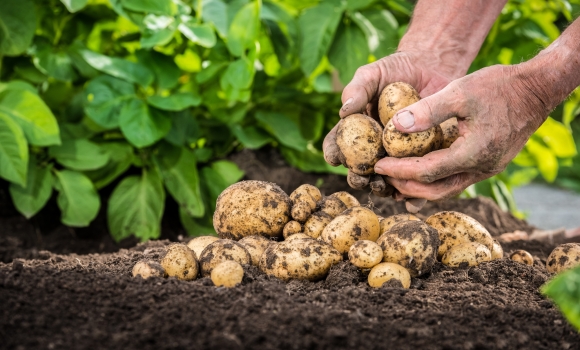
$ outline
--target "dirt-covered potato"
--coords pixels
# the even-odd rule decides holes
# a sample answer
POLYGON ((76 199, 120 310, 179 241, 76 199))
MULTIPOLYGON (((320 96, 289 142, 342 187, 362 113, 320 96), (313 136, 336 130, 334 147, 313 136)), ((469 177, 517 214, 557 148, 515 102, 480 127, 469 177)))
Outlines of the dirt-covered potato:
POLYGON ((440 126, 435 126, 425 131, 414 133, 404 133, 397 130, 391 119, 385 126, 382 139, 384 148, 389 156, 398 158, 411 157, 421 157, 430 152, 440 149, 443 143, 443 133, 440 126))
POLYGON ((379 97, 378 108, 379 117, 383 125, 386 125, 398 111, 410 105, 419 101, 420 97, 417 91, 409 84, 402 82, 396 82, 388 85, 383 89, 379 97))
POLYGON ((371 287, 376 288, 380 288, 384 284, 390 281, 396 282, 395 285, 400 283, 401 287, 408 289, 410 286, 411 281, 411 277, 408 271, 403 267, 397 264, 393 263, 383 262, 373 267, 370 272, 368 276, 368 282, 371 287))
POLYGON ((200 256, 199 263, 200 261, 201 272, 202 276, 206 277, 210 275, 213 268, 222 262, 230 260, 243 264, 251 264, 251 255, 242 245, 235 241, 227 239, 221 239, 209 245, 205 248, 200 256))
POLYGON ((447 250, 442 259, 442 264, 452 267, 458 267, 462 264, 466 264, 469 266, 476 266, 485 261, 491 261, 492 258, 490 250, 485 246, 476 242, 469 242, 453 246, 447 250))
POLYGON ((196 279, 199 271, 198 262, 194 252, 185 245, 180 243, 168 246, 164 256, 161 260, 160 264, 168 276, 175 277, 181 280, 192 280, 196 279))
POLYGON ((395 225, 401 222, 408 221, 421 221, 418 217, 412 214, 406 213, 402 213, 404 214, 398 214, 394 215, 384 218, 381 220, 379 220, 380 224, 380 230, 381 234, 384 233, 389 230, 395 225))
POLYGON ((380 233, 380 227, 377 216, 369 209, 362 207, 354 207, 345 211, 332 220, 324 229, 320 237, 324 241, 330 244, 341 253, 346 253, 355 242, 361 240, 365 240, 376 241, 380 233))
POLYGON ((348 253, 349 261, 355 266, 362 269, 368 269, 373 267, 381 262, 383 258, 383 251, 380 246, 376 243, 371 241, 365 240, 361 240, 354 243, 350 248, 348 253))
POLYGON ((313 238, 303 233, 298 233, 290 236, 284 241, 286 242, 291 241, 297 239, 311 239, 313 238))
POLYGON ((141 276, 144 280, 150 277, 165 277, 166 275, 165 271, 162 266, 158 263, 152 260, 140 260, 133 266, 132 273, 133 277, 141 276))
POLYGON ((251 257, 251 264, 258 267, 260 258, 265 249, 271 244, 275 244, 274 242, 262 236, 258 235, 253 235, 251 236, 247 236, 241 239, 238 243, 244 247, 247 250, 251 257))
POLYGON ((314 186, 308 184, 304 184, 295 189, 290 195, 290 199, 292 200, 292 207, 291 214, 293 219, 300 222, 304 222, 310 216, 317 206, 317 202, 321 196, 320 191, 314 186), (314 196, 310 194, 313 192, 314 196))
POLYGON ((222 192, 218 198, 213 218, 214 227, 220 238, 224 238, 238 240, 246 236, 258 234, 268 237, 280 237, 284 226, 290 220, 291 206, 291 201, 289 197, 280 187, 273 183, 262 181, 252 181, 242 181, 232 185, 222 192))
POLYGON ((503 249, 500 243, 495 239, 493 239, 493 243, 491 251, 492 259, 493 260, 499 259, 503 258, 503 249))
POLYGON ((420 221, 402 221, 391 228, 380 236, 377 242, 383 251, 383 261, 399 264, 407 269, 412 277, 416 277, 424 274, 430 272, 437 259, 437 254, 439 243, 439 236, 437 230, 426 224, 420 221))
POLYGON ((352 208, 350 207, 360 206, 359 202, 354 196, 349 193, 345 191, 341 191, 332 194, 327 197, 333 198, 333 197, 337 198, 343 202, 346 205, 347 209, 352 208))
POLYGON ((303 229, 301 224, 297 221, 291 220, 284 226, 283 233, 283 238, 286 239, 291 235, 302 232, 303 229))
MULTIPOLYGON (((332 265, 337 263, 342 260, 341 254, 329 245, 323 242, 307 237, 309 238, 294 238, 268 247, 262 256, 260 262, 260 269, 265 273, 276 277, 283 280, 296 279, 308 280, 312 281, 320 279, 327 275, 332 265)), ((290 237, 298 236, 302 234, 297 234, 290 237)))
POLYGON ((326 197, 319 203, 320 211, 325 213, 329 215, 334 218, 346 210, 347 210, 347 206, 339 199, 335 197, 326 197))
POLYGON ((510 259, 517 262, 531 266, 533 266, 534 261, 532 255, 528 252, 524 250, 516 250, 510 255, 510 259))
POLYGON ((440 244, 438 252, 438 258, 440 259, 450 247, 464 243, 471 242, 476 242, 484 245, 491 251, 493 248, 493 239, 485 227, 468 215, 459 212, 451 211, 444 211, 433 214, 424 221, 428 224, 433 227, 439 232, 440 244))
POLYGON ((196 254, 196 258, 200 257, 202 251, 210 244, 220 239, 219 237, 213 236, 200 236, 192 239, 187 243, 187 246, 196 254))
POLYGON ((546 262, 546 268, 549 272, 553 273, 557 273, 580 265, 580 244, 576 243, 567 243, 559 246, 554 249, 549 256, 546 262))
POLYGON ((454 117, 447 120, 440 124, 443 134, 443 140, 442 149, 449 148, 454 141, 459 137, 459 131, 457 119, 454 117))
POLYGON ((304 224, 303 233, 313 238, 318 238, 321 234, 324 229, 333 219, 330 215, 324 212, 320 211, 312 214, 304 224))
POLYGON ((229 260, 221 263, 216 266, 212 271, 210 277, 215 286, 221 286, 229 288, 233 287, 242 282, 243 277, 244 273, 242 266, 238 263, 234 261, 229 260))
POLYGON ((341 120, 337 129, 337 145, 341 153, 341 162, 350 170, 359 175, 371 175, 374 171, 374 166, 376 162, 385 156, 385 152, 381 138, 383 130, 380 124, 370 117, 360 114, 353 114, 341 120))

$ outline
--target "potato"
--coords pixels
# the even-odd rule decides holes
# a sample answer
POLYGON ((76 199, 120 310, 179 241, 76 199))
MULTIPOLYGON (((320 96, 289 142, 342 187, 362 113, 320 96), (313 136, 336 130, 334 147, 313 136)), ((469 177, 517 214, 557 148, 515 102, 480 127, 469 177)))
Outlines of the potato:
POLYGON ((441 259, 445 253, 450 247, 464 243, 471 242, 476 242, 484 245, 491 251, 493 248, 493 239, 485 227, 471 217, 460 212, 448 211, 444 211, 433 214, 424 221, 428 224, 433 227, 439 232, 440 244, 438 252, 438 258, 441 259))
POLYGON ((291 239, 268 247, 262 256, 260 262, 260 269, 265 273, 283 280, 298 279, 314 281, 322 278, 327 275, 332 265, 337 263, 342 260, 341 254, 329 245, 321 241, 310 238, 292 238, 301 234, 292 235, 291 239))
POLYGON ((241 265, 234 261, 229 260, 220 263, 212 270, 210 275, 211 279, 215 286, 219 287, 221 286, 229 288, 233 287, 241 283, 244 275, 244 271, 241 265))
POLYGON ((383 251, 380 246, 376 243, 372 241, 365 240, 361 240, 354 243, 350 248, 348 254, 349 259, 352 264, 357 267, 363 269, 368 269, 373 267, 381 262, 383 258, 383 251))
POLYGON ((187 244, 187 246, 196 254, 196 258, 199 258, 203 250, 208 245, 218 240, 219 240, 219 238, 215 236, 201 236, 191 239, 187 244))
POLYGON ((399 264, 407 269, 412 277, 416 277, 424 274, 430 272, 437 259, 437 254, 439 243, 439 236, 437 230, 426 224, 420 221, 404 221, 395 225, 389 230, 382 234, 377 241, 383 252, 383 261, 399 264))
POLYGON ((158 263, 154 261, 150 260, 140 260, 133 266, 132 273, 133 277, 141 276, 144 280, 150 277, 166 277, 166 273, 162 266, 158 263))
POLYGON ((493 243, 491 251, 492 256, 492 260, 499 259, 503 258, 503 249, 500 243, 495 239, 493 239, 493 243))
POLYGON ((346 206, 347 209, 352 208, 350 207, 360 206, 359 202, 354 196, 349 193, 345 191, 342 191, 331 194, 329 197, 332 198, 337 198, 343 202, 346 206))
POLYGON ((380 224, 380 230, 381 234, 384 233, 390 229, 395 225, 401 222, 408 221, 421 221, 418 217, 412 214, 406 213, 402 213, 404 214, 398 214, 390 216, 386 218, 383 218, 383 220, 379 220, 380 224))
POLYGON ((384 130, 382 139, 384 148, 389 156, 398 158, 411 157, 421 157, 433 151, 440 149, 443 143, 443 133, 440 126, 435 126, 425 131, 414 133, 403 133, 396 129, 391 119, 386 125, 384 130))
POLYGON ((492 258, 490 250, 485 246, 476 242, 469 242, 453 246, 447 250, 442 259, 442 264, 452 267, 459 267, 463 263, 467 263, 468 266, 476 266, 485 261, 491 261, 492 258))
POLYGON ((206 277, 210 275, 213 268, 222 262, 230 260, 243 264, 251 264, 251 256, 247 250, 242 245, 235 241, 227 239, 222 239, 213 243, 212 243, 205 248, 200 256, 200 264, 202 276, 206 277))
POLYGON ((173 244, 168 247, 164 256, 161 260, 160 264, 169 276, 175 277, 181 280, 192 280, 196 279, 199 271, 198 262, 194 252, 185 245, 183 244, 173 244))
POLYGON ((320 211, 325 213, 334 218, 346 210, 347 210, 347 206, 339 199, 335 197, 326 197, 319 203, 320 211))
MULTIPOLYGON (((320 201, 322 199, 322 195, 320 191, 316 186, 308 184, 304 184, 295 189, 296 190, 292 193, 299 192, 297 193, 302 193, 304 192, 309 194, 314 200, 316 202, 320 201)), ((291 199, 293 199, 291 194, 291 199)))
POLYGON ((549 256, 546 262, 546 268, 549 272, 553 273, 557 273, 580 265, 580 244, 576 243, 567 243, 559 246, 554 249, 549 256))
POLYGON ((381 136, 383 131, 381 125, 376 121, 370 117, 360 114, 353 114, 341 120, 338 126, 336 135, 337 145, 341 153, 341 162, 349 169, 353 172, 359 175, 369 175, 374 173, 374 166, 376 162, 385 156, 385 151, 381 140, 381 136))
POLYGON ((286 239, 291 235, 302 232, 303 229, 301 224, 297 221, 291 220, 284 227, 283 231, 283 235, 284 239, 286 239))
POLYGON ((306 184, 299 186, 296 190, 291 193, 290 198, 292 201, 292 207, 291 214, 293 219, 300 222, 304 222, 311 214, 315 210, 317 206, 317 198, 321 198, 320 191, 315 187, 311 185, 306 184), (309 193, 313 192, 315 195, 314 197, 309 193))
POLYGON ((449 148, 454 141, 459 137, 459 131, 457 119, 454 117, 447 120, 440 124, 443 134, 443 143, 441 149, 449 148))
POLYGON ((291 241, 295 239, 311 239, 313 238, 303 233, 296 233, 298 234, 294 234, 288 237, 285 241, 291 241))
POLYGON ((380 231, 380 227, 377 216, 369 209, 362 207, 354 207, 345 211, 332 220, 324 229, 320 237, 320 239, 330 244, 341 253, 346 253, 355 242, 359 240, 365 240, 376 241, 379 236, 380 231))
POLYGON ((271 244, 275 244, 274 242, 262 236, 258 235, 253 235, 251 236, 247 236, 241 239, 238 243, 246 249, 250 255, 251 259, 251 264, 258 267, 260 258, 265 249, 271 244))
POLYGON ((510 255, 510 259, 517 262, 531 266, 533 266, 534 261, 532 255, 528 252, 524 250, 516 250, 510 255))
POLYGON ((291 201, 288 195, 277 185, 269 182, 252 180, 239 182, 230 186, 220 194, 217 200, 216 207, 213 218, 214 227, 220 238, 225 238, 238 240, 246 236, 259 234, 268 238, 281 236, 284 225, 290 220, 291 201))
POLYGON ((378 106, 378 112, 382 125, 386 125, 398 111, 419 101, 420 97, 417 91, 409 84, 402 82, 396 82, 388 85, 383 89, 379 97, 378 106))
POLYGON ((313 238, 318 238, 321 234, 324 229, 333 219, 330 215, 324 212, 320 211, 312 214, 304 224, 303 233, 313 238))
POLYGON ((389 281, 394 280, 400 282, 402 287, 408 289, 410 286, 411 281, 411 277, 408 271, 403 267, 397 264, 393 263, 383 262, 373 267, 370 272, 368 276, 368 282, 371 287, 375 288, 379 288, 385 283, 389 281))

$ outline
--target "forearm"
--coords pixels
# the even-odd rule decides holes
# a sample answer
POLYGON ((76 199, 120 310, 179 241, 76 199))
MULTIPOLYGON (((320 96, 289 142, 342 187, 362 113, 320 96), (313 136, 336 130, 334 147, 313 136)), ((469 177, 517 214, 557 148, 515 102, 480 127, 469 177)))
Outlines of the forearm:
POLYGON ((449 77, 453 79, 463 76, 467 71, 478 52, 489 31, 505 4, 508 0, 419 0, 415 8, 411 23, 407 32, 401 40, 398 51, 420 51, 433 53, 434 57, 446 72, 449 77))

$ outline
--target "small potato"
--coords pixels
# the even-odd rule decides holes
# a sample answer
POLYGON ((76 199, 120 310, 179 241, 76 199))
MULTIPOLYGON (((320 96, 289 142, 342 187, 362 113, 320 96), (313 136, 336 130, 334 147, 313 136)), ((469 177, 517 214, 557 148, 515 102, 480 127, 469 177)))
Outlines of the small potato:
POLYGON ((292 238, 303 234, 296 234, 291 236, 289 240, 268 247, 262 256, 260 262, 260 269, 265 273, 286 281, 290 279, 298 279, 314 281, 322 278, 327 275, 332 265, 337 263, 342 260, 341 254, 329 245, 321 241, 310 238, 292 238))
POLYGON ((409 106, 414 103, 418 102, 420 99, 418 92, 409 84, 402 82, 396 82, 388 85, 383 89, 379 97, 378 106, 378 112, 382 125, 386 125, 397 112, 402 109, 409 106))
POLYGON ((216 208, 213 218, 214 227, 220 238, 234 239, 238 240, 246 236, 258 234, 268 237, 281 237, 283 228, 290 219, 292 202, 287 194, 277 185, 269 182, 252 180, 235 183, 224 190, 217 199, 216 208))
POLYGON ((213 236, 200 236, 192 239, 187 243, 187 246, 196 254, 196 258, 199 258, 203 250, 208 245, 220 239, 219 237, 213 236))
POLYGON ((360 114, 354 114, 342 119, 337 129, 337 145, 343 155, 341 161, 351 171, 359 175, 369 175, 374 173, 374 166, 376 162, 385 156, 385 151, 381 140, 381 136, 383 131, 381 125, 376 121, 370 117, 360 114))
POLYGON ((425 131, 414 133, 404 133, 397 130, 391 119, 385 127, 382 138, 384 147, 387 153, 391 157, 401 158, 410 157, 421 157, 433 151, 440 149, 443 143, 443 133, 440 126, 435 126, 425 131))
POLYGON ((211 279, 215 286, 219 287, 221 286, 229 288, 233 287, 241 283, 244 275, 244 271, 241 265, 234 261, 229 260, 220 263, 212 270, 211 275, 211 279))
POLYGON ((546 262, 546 269, 551 273, 558 273, 563 271, 580 265, 580 244, 576 243, 567 243, 559 246, 554 249, 549 256, 546 262))
POLYGON ((284 227, 283 231, 283 235, 284 239, 286 239, 291 235, 302 232, 303 229, 301 224, 299 222, 292 220, 287 223, 284 227))
MULTIPOLYGON (((316 202, 320 201, 322 199, 322 195, 319 189, 315 186, 308 184, 304 184, 295 189, 293 193, 306 193, 311 196, 314 200, 316 202)), ((293 201, 292 193, 290 197, 293 201)))
POLYGON ((320 211, 312 214, 304 224, 303 233, 313 238, 318 238, 321 234, 324 229, 334 218, 324 212, 320 211))
POLYGON ((237 242, 241 245, 247 250, 251 257, 251 264, 258 267, 260 258, 266 248, 271 244, 275 244, 274 242, 262 236, 258 235, 253 235, 251 236, 247 236, 237 242))
POLYGON ((510 259, 517 262, 531 266, 533 266, 534 261, 532 255, 528 252, 524 250, 516 250, 510 255, 510 259))
POLYGON ((458 267, 462 264, 466 263, 469 266, 476 266, 485 261, 491 261, 491 252, 487 247, 479 243, 473 242, 469 242, 453 246, 443 255, 442 262, 445 265, 452 267, 458 267))
POLYGON ((133 277, 141 276, 144 280, 150 277, 166 277, 166 273, 162 266, 158 263, 154 261, 150 260, 140 260, 133 266, 132 273, 133 277))
POLYGON ((320 193, 317 188, 311 185, 306 184, 300 186, 294 191, 291 193, 290 198, 292 201, 292 207, 291 214, 293 219, 300 222, 304 222, 311 214, 315 210, 317 206, 317 200, 309 193, 313 192, 316 198, 321 197, 320 193), (318 193, 314 192, 318 191, 318 193))
POLYGON ((492 260, 500 259, 503 258, 503 249, 500 243, 495 239, 493 239, 493 243, 491 251, 492 256, 492 260))
POLYGON ((395 225, 401 222, 408 221, 421 221, 418 217, 412 214, 406 213, 402 213, 404 214, 399 214, 393 215, 383 219, 384 220, 380 220, 380 230, 381 234, 382 234, 389 230, 395 225))
POLYGON ((320 239, 330 244, 341 253, 346 253, 355 242, 361 240, 365 240, 376 241, 379 236, 380 231, 380 227, 377 216, 369 209, 362 207, 354 207, 345 211, 332 220, 324 229, 320 237, 320 239))
POLYGON ((440 124, 443 134, 443 143, 441 148, 444 149, 449 148, 454 141, 459 137, 459 131, 457 119, 454 117, 447 120, 440 124))
POLYGON ((165 255, 162 259, 160 264, 166 272, 168 276, 175 277, 181 280, 192 280, 196 279, 199 271, 198 262, 194 252, 185 245, 183 244, 172 244, 167 249, 165 255))
POLYGON ((329 215, 334 218, 338 215, 347 210, 347 206, 339 199, 335 197, 326 197, 319 203, 320 211, 325 213, 329 215))
POLYGON ((367 269, 371 268, 380 263, 383 259, 383 251, 380 246, 376 243, 371 241, 365 240, 361 240, 356 242, 350 247, 348 255, 351 263, 355 266, 362 269, 367 269))
POLYGON ((368 276, 368 282, 371 287, 375 288, 379 288, 385 283, 389 281, 394 280, 399 282, 403 288, 408 289, 411 283, 411 277, 408 271, 403 267, 397 264, 393 263, 383 262, 373 267, 370 272, 368 276))
POLYGON ((333 198, 337 198, 343 202, 346 205, 347 209, 352 208, 350 207, 360 206, 360 204, 356 197, 345 191, 341 191, 332 194, 328 197, 333 198))
POLYGON ((213 243, 212 243, 205 248, 200 256, 201 275, 205 277, 210 275, 213 268, 222 262, 230 260, 243 264, 251 264, 251 256, 247 250, 242 245, 235 241, 227 239, 222 239, 213 243))
POLYGON ((382 234, 377 241, 383 252, 383 261, 399 264, 407 269, 412 277, 420 276, 426 273, 430 272, 437 259, 437 254, 439 243, 439 236, 437 230, 426 224, 420 221, 404 221, 395 225, 389 230, 382 234))
POLYGON ((453 246, 469 242, 476 242, 484 245, 491 251, 493 248, 493 239, 485 227, 471 217, 460 212, 448 211, 444 211, 433 214, 424 221, 428 224, 433 227, 439 232, 440 244, 438 252, 438 259, 441 259, 447 250, 453 246))

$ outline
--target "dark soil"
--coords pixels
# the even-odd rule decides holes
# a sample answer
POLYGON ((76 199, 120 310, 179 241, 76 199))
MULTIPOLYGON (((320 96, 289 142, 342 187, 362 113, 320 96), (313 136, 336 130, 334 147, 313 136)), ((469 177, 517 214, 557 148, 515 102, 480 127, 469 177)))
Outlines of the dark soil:
MULTIPOLYGON (((0 190, 0 256, 6 263, 0 263, 0 349, 92 349, 96 348, 125 349, 347 349, 580 349, 580 335, 569 326, 552 303, 541 296, 537 289, 551 276, 544 268, 545 259, 555 246, 535 241, 518 241, 503 245, 507 256, 514 249, 526 249, 535 257, 535 265, 531 267, 503 259, 464 269, 450 269, 437 262, 431 274, 413 280, 409 291, 389 285, 379 289, 368 288, 365 274, 347 262, 334 266, 326 279, 318 282, 293 281, 285 283, 265 275, 248 265, 242 285, 231 289, 215 288, 207 277, 190 282, 157 278, 146 280, 131 277, 132 266, 143 257, 157 259, 169 240, 157 241, 122 249, 108 238, 103 221, 83 230, 72 230, 23 219, 15 215, 1 197, 6 194, 0 190)), ((431 204, 421 212, 425 215, 440 210, 457 210, 473 216, 495 235, 519 229, 531 231, 532 227, 500 210, 490 200, 470 199, 431 204)), ((272 180, 288 191, 303 183, 316 183, 320 176, 300 173, 280 163, 277 155, 245 152, 232 158, 246 170, 248 178, 272 180)), ((402 204, 372 197, 376 209, 384 216, 403 211, 402 204)), ((324 175, 322 189, 327 193, 346 189, 344 178, 324 175)), ((181 232, 167 217, 162 235, 176 240, 181 232)), ((130 247, 135 242, 122 243, 130 247)))

